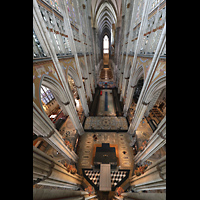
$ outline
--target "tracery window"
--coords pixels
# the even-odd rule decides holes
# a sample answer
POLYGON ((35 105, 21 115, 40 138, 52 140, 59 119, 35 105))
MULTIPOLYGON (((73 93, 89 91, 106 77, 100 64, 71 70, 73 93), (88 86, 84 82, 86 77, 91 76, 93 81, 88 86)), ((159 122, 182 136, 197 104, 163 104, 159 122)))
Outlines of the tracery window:
POLYGON ((152 4, 150 8, 153 9, 159 4, 160 0, 152 0, 152 4))
POLYGON ((54 97, 52 93, 49 89, 50 88, 44 87, 46 86, 41 86, 41 99, 43 103, 48 104, 52 99, 53 101, 54 97))
POLYGON ((136 21, 135 25, 139 23, 141 20, 143 9, 144 5, 144 1, 143 0, 139 0, 137 9, 136 14, 136 16, 135 23, 136 21))
POLYGON ((55 40, 58 48, 60 51, 60 47, 58 39, 55 33, 54 34, 55 40))
POLYGON ((66 0, 67 4, 68 12, 69 14, 70 22, 74 22, 76 24, 77 23, 75 10, 75 6, 72 0, 66 0))
POLYGON ((65 47, 66 50, 67 48, 67 51, 71 52, 71 50, 68 39, 64 37, 63 38, 63 43, 65 47))
POLYGON ((46 58, 46 55, 43 50, 41 45, 36 35, 34 29, 33 31, 33 54, 34 58, 38 57, 42 57, 45 56, 46 58))
POLYGON ((51 5, 55 8, 56 8, 56 10, 60 11, 60 9, 58 5, 58 0, 49 0, 51 5))

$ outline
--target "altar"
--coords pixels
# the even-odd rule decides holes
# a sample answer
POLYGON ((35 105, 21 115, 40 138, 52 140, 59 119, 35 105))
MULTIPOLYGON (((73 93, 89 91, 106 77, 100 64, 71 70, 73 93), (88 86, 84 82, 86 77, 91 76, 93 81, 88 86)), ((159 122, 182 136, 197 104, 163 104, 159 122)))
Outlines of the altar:
POLYGON ((110 144, 108 143, 102 143, 102 147, 96 147, 96 151, 94 159, 94 162, 95 168, 99 168, 100 166, 100 164, 110 164, 112 169, 117 167, 117 159, 116 154, 115 147, 110 147, 110 144))

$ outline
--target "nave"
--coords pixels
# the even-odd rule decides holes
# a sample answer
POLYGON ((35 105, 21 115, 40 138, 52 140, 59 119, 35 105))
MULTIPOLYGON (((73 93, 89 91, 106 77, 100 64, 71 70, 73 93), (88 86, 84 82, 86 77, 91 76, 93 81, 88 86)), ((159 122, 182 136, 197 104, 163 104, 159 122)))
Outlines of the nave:
MULTIPOLYGON (((100 95, 98 97, 97 104, 92 103, 91 108, 93 107, 98 108, 95 116, 91 116, 85 117, 82 123, 85 133, 80 136, 73 132, 75 131, 73 124, 68 117, 64 117, 64 113, 61 118, 64 122, 57 128, 64 140, 71 142, 70 148, 78 155, 79 159, 78 163, 73 163, 72 169, 76 169, 76 173, 84 177, 85 184, 91 186, 97 195, 98 199, 111 199, 115 196, 117 188, 127 188, 129 181, 134 174, 137 168, 141 164, 136 165, 134 161, 134 155, 141 151, 144 144, 152 135, 152 128, 144 117, 142 121, 141 121, 136 132, 137 140, 133 146, 133 136, 127 133, 129 125, 128 117, 119 116, 116 112, 116 105, 121 105, 119 99, 114 97, 112 93, 114 88, 108 89, 100 85, 97 91, 100 95), (102 147, 108 145, 113 148, 116 156, 116 162, 114 165, 109 163, 110 167, 110 182, 111 186, 110 191, 100 191, 100 168, 101 164, 96 164, 98 159, 96 156, 96 152, 97 147, 102 147), (105 99, 105 92, 109 92, 109 98, 105 99)), ((45 146, 45 144, 38 146, 33 144, 38 148, 47 154, 55 158, 65 166, 68 161, 57 151, 49 145, 45 146)), ((161 148, 146 161, 147 166, 149 166, 160 158, 166 155, 165 149, 161 148)), ((54 114, 58 113, 55 117, 58 121, 62 111, 58 105, 58 110, 54 109, 54 114)), ((101 78, 101 81, 106 81, 106 76, 101 78)), ((46 89, 46 93, 50 93, 47 87, 46 89)), ((104 163, 102 159, 100 158, 100 163, 104 163)), ((108 153, 107 150, 103 153, 108 153)), ((33 142, 36 143, 37 139, 33 142)), ((37 187, 38 188, 44 188, 42 187, 37 187)), ((48 116, 52 116, 52 114, 48 116)))
POLYGON ((108 0, 33 0, 33 199, 51 200, 56 199, 91 199, 95 200, 134 199, 145 200, 152 199, 157 200, 166 198, 166 12, 166 0, 138 0, 134 1, 108 0))

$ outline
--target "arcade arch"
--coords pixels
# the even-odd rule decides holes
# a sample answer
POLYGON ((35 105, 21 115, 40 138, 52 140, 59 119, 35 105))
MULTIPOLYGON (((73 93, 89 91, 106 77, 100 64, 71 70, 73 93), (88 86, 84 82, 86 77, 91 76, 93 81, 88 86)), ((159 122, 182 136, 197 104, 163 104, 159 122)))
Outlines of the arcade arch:
MULTIPOLYGON (((79 81, 81 81, 78 75, 74 69, 70 66, 69 66, 67 74, 67 78, 68 76, 68 75, 73 79, 74 83, 73 82, 74 86, 72 87, 76 87, 77 93, 80 99, 80 102, 82 107, 84 111, 85 116, 87 116, 88 110, 88 106, 86 101, 83 100, 87 99, 85 97, 86 93, 84 88, 81 87, 81 82, 79 81)), ((71 96, 71 101, 74 102, 75 102, 75 99, 74 95, 69 95, 71 96)), ((67 80, 68 84, 69 86, 69 80, 67 80)), ((69 89, 71 91, 70 86, 69 89)), ((73 104, 75 107, 75 103, 73 104)), ((72 92, 70 92, 71 94, 72 94, 72 92)))
POLYGON ((42 107, 46 115, 51 121, 54 125, 57 130, 60 134, 64 141, 67 147, 72 151, 76 148, 76 141, 78 137, 78 132, 72 119, 72 114, 68 108, 66 107, 70 104, 66 94, 63 90, 59 83, 58 83, 50 77, 46 76, 44 76, 41 81, 40 88, 40 92, 42 107), (50 99, 51 96, 52 100, 49 102, 44 102, 45 97, 50 99))
MULTIPOLYGON (((164 118, 166 115, 166 76, 162 76, 157 80, 152 83, 148 89, 144 98, 143 101, 144 102, 148 104, 143 116, 141 116, 141 119, 138 126, 137 129, 135 127, 137 141, 135 144, 134 148, 138 151, 142 151, 144 147, 144 143, 149 141, 149 139, 151 136, 156 130, 159 124, 164 118)), ((157 153, 165 155, 165 151, 161 148, 157 153)))
POLYGON ((130 87, 130 91, 125 91, 127 92, 125 93, 129 92, 130 96, 129 97, 130 99, 128 105, 130 105, 128 108, 127 117, 130 124, 132 120, 134 115, 137 103, 138 100, 143 86, 144 80, 144 70, 142 65, 141 65, 134 74, 133 77, 133 82, 132 82, 130 87))
POLYGON ((40 102, 42 111, 35 104, 34 111, 34 129, 33 134, 34 138, 33 142, 35 147, 42 144, 42 151, 54 158, 58 161, 63 162, 69 162, 73 163, 77 162, 78 157, 74 152, 76 148, 77 143, 78 133, 81 134, 81 130, 80 123, 77 123, 78 117, 76 117, 73 107, 70 105, 68 95, 57 81, 48 75, 44 74, 40 80, 39 89, 40 102), (71 123, 72 127, 69 127, 70 121, 71 123), (37 124, 41 125, 38 127, 35 125, 37 124), (74 128, 77 127, 77 129, 74 128))
POLYGON ((75 82, 73 78, 68 74, 67 79, 68 77, 68 82, 70 90, 71 93, 74 99, 73 100, 74 104, 76 108, 77 113, 79 117, 81 123, 83 123, 84 118, 84 114, 82 104, 78 93, 77 86, 76 87, 75 82))

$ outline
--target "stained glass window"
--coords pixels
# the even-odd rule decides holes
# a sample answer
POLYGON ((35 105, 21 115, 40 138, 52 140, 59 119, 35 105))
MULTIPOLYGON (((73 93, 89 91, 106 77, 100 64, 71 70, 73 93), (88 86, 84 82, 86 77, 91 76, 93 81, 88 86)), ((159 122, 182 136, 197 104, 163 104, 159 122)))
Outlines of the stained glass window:
POLYGON ((54 97, 52 93, 49 89, 50 88, 44 87, 46 86, 41 86, 41 99, 43 103, 48 104, 53 98, 54 100, 54 97))
POLYGON ((106 34, 103 40, 103 53, 109 53, 109 40, 107 35, 106 34))
POLYGON ((66 0, 67 4, 68 11, 70 19, 70 21, 75 23, 76 25, 77 22, 76 17, 74 4, 72 0, 66 0))
POLYGON ((152 2, 151 9, 153 9, 159 4, 160 0, 153 0, 152 2))
POLYGON ((59 5, 58 4, 58 0, 49 0, 51 5, 57 10, 60 11, 59 5))
POLYGON ((34 29, 33 32, 33 48, 34 58, 39 57, 41 57, 46 56, 46 55, 43 50, 41 45, 36 35, 34 29))
POLYGON ((137 25, 141 19, 143 10, 144 2, 145 1, 141 0, 138 2, 138 5, 136 13, 136 20, 135 21, 137 25))

